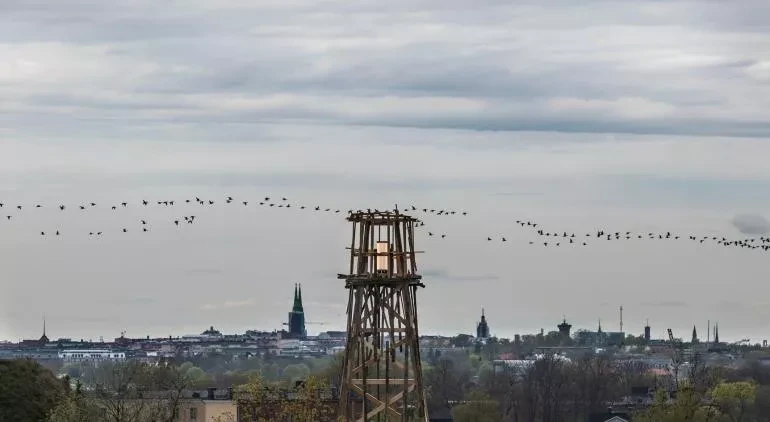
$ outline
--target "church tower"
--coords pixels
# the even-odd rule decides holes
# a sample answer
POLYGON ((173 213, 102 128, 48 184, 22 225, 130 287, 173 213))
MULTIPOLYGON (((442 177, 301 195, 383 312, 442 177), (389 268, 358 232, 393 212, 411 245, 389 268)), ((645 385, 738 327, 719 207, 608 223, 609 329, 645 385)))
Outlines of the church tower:
POLYGON ((298 338, 302 339, 306 338, 307 334, 305 326, 305 319, 301 293, 301 286, 295 283, 294 300, 292 310, 288 315, 289 336, 292 338, 298 338))
POLYGON ((567 323, 566 321, 566 317, 563 317, 563 322, 558 325, 557 326, 559 332, 561 336, 563 341, 569 340, 570 336, 570 332, 572 325, 567 323))
POLYGON ((43 331, 42 335, 39 340, 40 345, 43 346, 49 343, 49 339, 46 334, 46 320, 44 315, 43 318, 43 331))
POLYGON ((651 328, 649 325, 649 321, 647 320, 645 324, 644 331, 644 336, 645 344, 650 342, 651 338, 651 328))
POLYGON ((489 327, 484 313, 484 309, 482 307, 481 320, 477 325, 476 334, 476 339, 488 339, 490 336, 489 331, 489 327))
POLYGON ((697 335, 696 327, 694 326, 693 326, 691 343, 695 344, 699 342, 697 335))

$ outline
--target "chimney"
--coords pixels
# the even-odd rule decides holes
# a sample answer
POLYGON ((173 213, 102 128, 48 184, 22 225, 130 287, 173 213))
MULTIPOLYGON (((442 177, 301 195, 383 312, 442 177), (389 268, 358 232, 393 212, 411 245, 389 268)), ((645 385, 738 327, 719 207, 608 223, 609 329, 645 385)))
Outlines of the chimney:
POLYGON ((207 394, 208 392, 207 399, 209 400, 213 400, 215 399, 215 395, 216 387, 211 387, 207 388, 207 394))

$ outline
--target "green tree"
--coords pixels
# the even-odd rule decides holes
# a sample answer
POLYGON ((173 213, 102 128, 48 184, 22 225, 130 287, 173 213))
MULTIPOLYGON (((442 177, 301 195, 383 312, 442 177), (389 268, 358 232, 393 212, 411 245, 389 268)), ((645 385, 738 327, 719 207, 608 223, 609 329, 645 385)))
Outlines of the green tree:
POLYGON ((153 366, 135 361, 121 363, 101 363, 89 378, 87 399, 89 405, 97 407, 103 416, 101 420, 116 422, 134 422, 147 421, 170 422, 174 420, 175 412, 182 398, 183 391, 190 386, 190 380, 176 367, 172 365, 153 366))
POLYGON ((277 420, 283 414, 285 395, 278 389, 276 385, 256 376, 249 379, 247 383, 239 386, 234 389, 234 400, 242 413, 241 417, 243 421, 251 421, 264 422, 277 420))
POLYGON ((297 388, 292 390, 292 396, 291 400, 286 400, 282 402, 284 406, 282 410, 283 415, 287 417, 294 422, 314 422, 328 419, 334 412, 334 405, 325 400, 325 393, 329 390, 329 386, 327 382, 319 378, 310 376, 306 379, 297 388))
POLYGON ((277 364, 273 362, 262 366, 260 370, 260 378, 269 381, 274 381, 279 379, 281 372, 280 368, 277 364))
POLYGON ((709 393, 712 402, 722 415, 727 416, 731 422, 738 422, 748 420, 748 416, 754 403, 756 395, 756 385, 751 382, 742 381, 729 383, 723 382, 714 387, 709 393))
POLYGON ((190 369, 196 366, 191 362, 187 361, 178 366, 180 372, 185 373, 190 369))
POLYGON ((204 377, 207 374, 201 368, 193 366, 184 372, 187 378, 191 380, 196 381, 204 377))
POLYGON ((303 364, 292 364, 286 366, 282 372, 282 379, 291 383, 301 380, 305 379, 310 375, 310 371, 307 365, 303 364))
POLYGON ((714 408, 704 405, 703 396, 689 386, 685 386, 677 392, 676 399, 672 400, 668 398, 666 393, 662 390, 657 391, 653 405, 646 410, 634 416, 634 422, 704 422, 715 421, 718 414, 714 408))
POLYGON ((453 420, 457 422, 496 422, 501 420, 502 416, 500 410, 500 404, 494 400, 487 394, 481 391, 472 391, 465 400, 464 403, 454 406, 451 412, 453 420))
POLYGON ((464 396, 470 383, 473 371, 467 355, 460 353, 454 353, 445 355, 439 359, 435 366, 423 369, 427 396, 428 411, 431 412, 441 409, 447 410, 451 409, 450 401, 454 401, 461 400, 464 396))
POLYGON ((82 376, 83 372, 82 368, 80 365, 76 364, 72 364, 65 367, 65 370, 68 376, 73 379, 78 379, 82 376))
POLYGON ((765 386, 761 385, 757 386, 755 394, 755 403, 754 403, 756 415, 760 416, 759 420, 765 422, 770 421, 770 386, 765 386))
POLYGON ((65 398, 69 390, 69 381, 68 376, 61 380, 56 378, 52 372, 34 361, 26 359, 22 360, 0 360, 0 421, 9 422, 43 421, 51 411, 61 400, 65 398))
POLYGON ((76 390, 67 394, 54 409, 52 409, 48 416, 47 422, 98 422, 102 420, 99 409, 94 406, 87 400, 82 391, 80 382, 77 382, 76 390))
POLYGON ((329 358, 326 362, 326 365, 322 367, 314 367, 313 371, 313 375, 325 380, 332 385, 340 385, 343 370, 344 360, 344 353, 337 353, 329 358))

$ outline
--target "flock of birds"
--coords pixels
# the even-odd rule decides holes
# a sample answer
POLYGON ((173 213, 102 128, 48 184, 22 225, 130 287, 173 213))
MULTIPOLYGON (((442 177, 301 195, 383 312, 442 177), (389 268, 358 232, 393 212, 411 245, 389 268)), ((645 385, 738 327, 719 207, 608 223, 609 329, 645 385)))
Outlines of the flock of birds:
MULTIPOLYGON (((246 208, 250 204, 270 208, 291 208, 313 212, 340 214, 343 210, 318 205, 312 206, 293 204, 285 197, 274 199, 268 196, 256 201, 237 201, 231 196, 227 196, 221 203, 228 204, 241 204, 246 208)), ((195 199, 151 201, 144 199, 136 204, 125 202, 106 206, 113 211, 135 205, 142 207, 156 206, 171 207, 183 204, 205 206, 211 207, 221 202, 217 200, 195 197, 195 199)), ((24 210, 46 208, 43 204, 35 204, 31 206, 17 205, 10 207, 0 201, 0 214, 4 209, 8 211, 4 218, 8 221, 21 217, 24 210)), ((55 206, 61 212, 73 209, 77 211, 84 212, 97 207, 97 202, 85 202, 72 207, 65 204, 59 204, 55 206)), ((439 216, 462 215, 468 215, 468 212, 451 210, 424 208, 422 212, 439 216)), ((197 215, 185 215, 169 221, 178 227, 182 224, 194 224, 197 215)), ((39 236, 60 236, 64 233, 60 228, 52 232, 41 231, 39 236)), ((138 220, 141 225, 141 232, 150 232, 147 219, 138 220)), ((89 231, 88 236, 101 236, 107 232, 104 231, 89 231)), ((122 227, 119 232, 125 233, 129 232, 129 227, 122 227)), ((367 211, 372 212, 380 212, 376 209, 359 210, 355 212, 367 211)), ((420 211, 417 207, 413 206, 406 211, 420 211)), ((422 221, 418 221, 417 226, 421 227, 426 224, 422 221)), ((351 209, 346 212, 351 214, 355 211, 351 209)), ((446 238, 446 233, 441 236, 446 238)))
MULTIPOLYGON (((545 231, 539 223, 522 220, 515 220, 516 224, 524 228, 531 228, 541 241, 529 240, 529 245, 541 244, 545 247, 555 247, 572 245, 577 246, 588 246, 589 241, 601 240, 605 241, 638 240, 642 239, 676 241, 681 239, 700 244, 711 242, 721 246, 770 251, 770 237, 763 236, 739 239, 729 239, 723 236, 703 235, 696 235, 690 234, 686 236, 675 234, 669 231, 658 233, 653 232, 639 233, 628 231, 623 232, 619 231, 612 232, 600 229, 594 232, 589 232, 582 236, 574 232, 570 233, 566 231, 545 231)), ((505 236, 499 236, 502 242, 509 241, 505 236)), ((486 241, 494 241, 493 237, 489 236, 486 241)))
MULTIPOLYGON (((627 231, 612 231, 601 229, 583 234, 578 234, 574 232, 547 230, 538 222, 519 219, 514 223, 521 228, 532 230, 527 240, 529 245, 541 245, 545 247, 586 246, 595 241, 614 241, 640 239, 675 241, 683 240, 698 244, 709 242, 720 246, 755 250, 770 251, 770 237, 763 236, 739 239, 731 239, 721 236, 689 234, 685 236, 668 231, 659 233, 652 232, 638 233, 627 231)), ((229 204, 236 204, 246 207, 250 204, 261 207, 294 209, 320 213, 339 214, 343 211, 337 208, 293 204, 285 197, 273 199, 268 196, 255 201, 241 200, 236 201, 232 196, 226 196, 223 201, 196 197, 180 201, 172 200, 155 201, 143 200, 137 203, 122 202, 106 206, 113 211, 135 205, 139 207, 148 207, 154 205, 166 207, 174 207, 182 204, 204 206, 210 207, 220 203, 229 204)), ((421 213, 425 216, 467 216, 469 212, 446 209, 423 208, 411 205, 401 211, 408 213, 421 213)), ((0 201, 0 216, 5 209, 5 220, 10 222, 22 216, 23 210, 45 208, 44 204, 35 204, 31 206, 18 205, 8 206, 0 201)), ((61 213, 70 209, 82 212, 99 207, 94 201, 71 206, 60 204, 55 206, 61 213)), ((184 215, 172 219, 167 223, 177 226, 195 224, 196 215, 184 215)), ((118 232, 125 233, 135 230, 145 233, 151 231, 147 219, 140 219, 138 228, 121 227, 118 232)), ((510 236, 495 235, 486 237, 487 242, 509 242, 510 236)), ((63 230, 57 229, 51 232, 41 231, 39 236, 62 236, 63 230)), ((428 231, 427 235, 431 238, 446 239, 448 234, 428 231)), ((104 235, 105 231, 89 231, 87 235, 98 237, 104 235)), ((419 218, 416 227, 426 226, 423 218, 419 218)), ((362 211, 378 212, 378 209, 367 209, 362 211)), ((347 213, 352 214, 355 210, 349 209, 347 213)))

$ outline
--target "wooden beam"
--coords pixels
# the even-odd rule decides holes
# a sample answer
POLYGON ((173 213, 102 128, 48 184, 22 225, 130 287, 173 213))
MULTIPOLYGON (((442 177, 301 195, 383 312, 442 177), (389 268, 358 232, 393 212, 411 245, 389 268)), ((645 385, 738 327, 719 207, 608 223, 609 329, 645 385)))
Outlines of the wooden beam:
MULTIPOLYGON (((385 385, 389 384, 394 385, 399 385, 391 381, 389 383, 387 379, 366 378, 366 383, 372 385, 385 385)), ((363 379, 352 379, 351 382, 357 385, 365 383, 363 379)), ((414 383, 415 380, 412 378, 406 380, 411 383, 414 383)), ((398 381, 403 382, 402 379, 398 381)))

